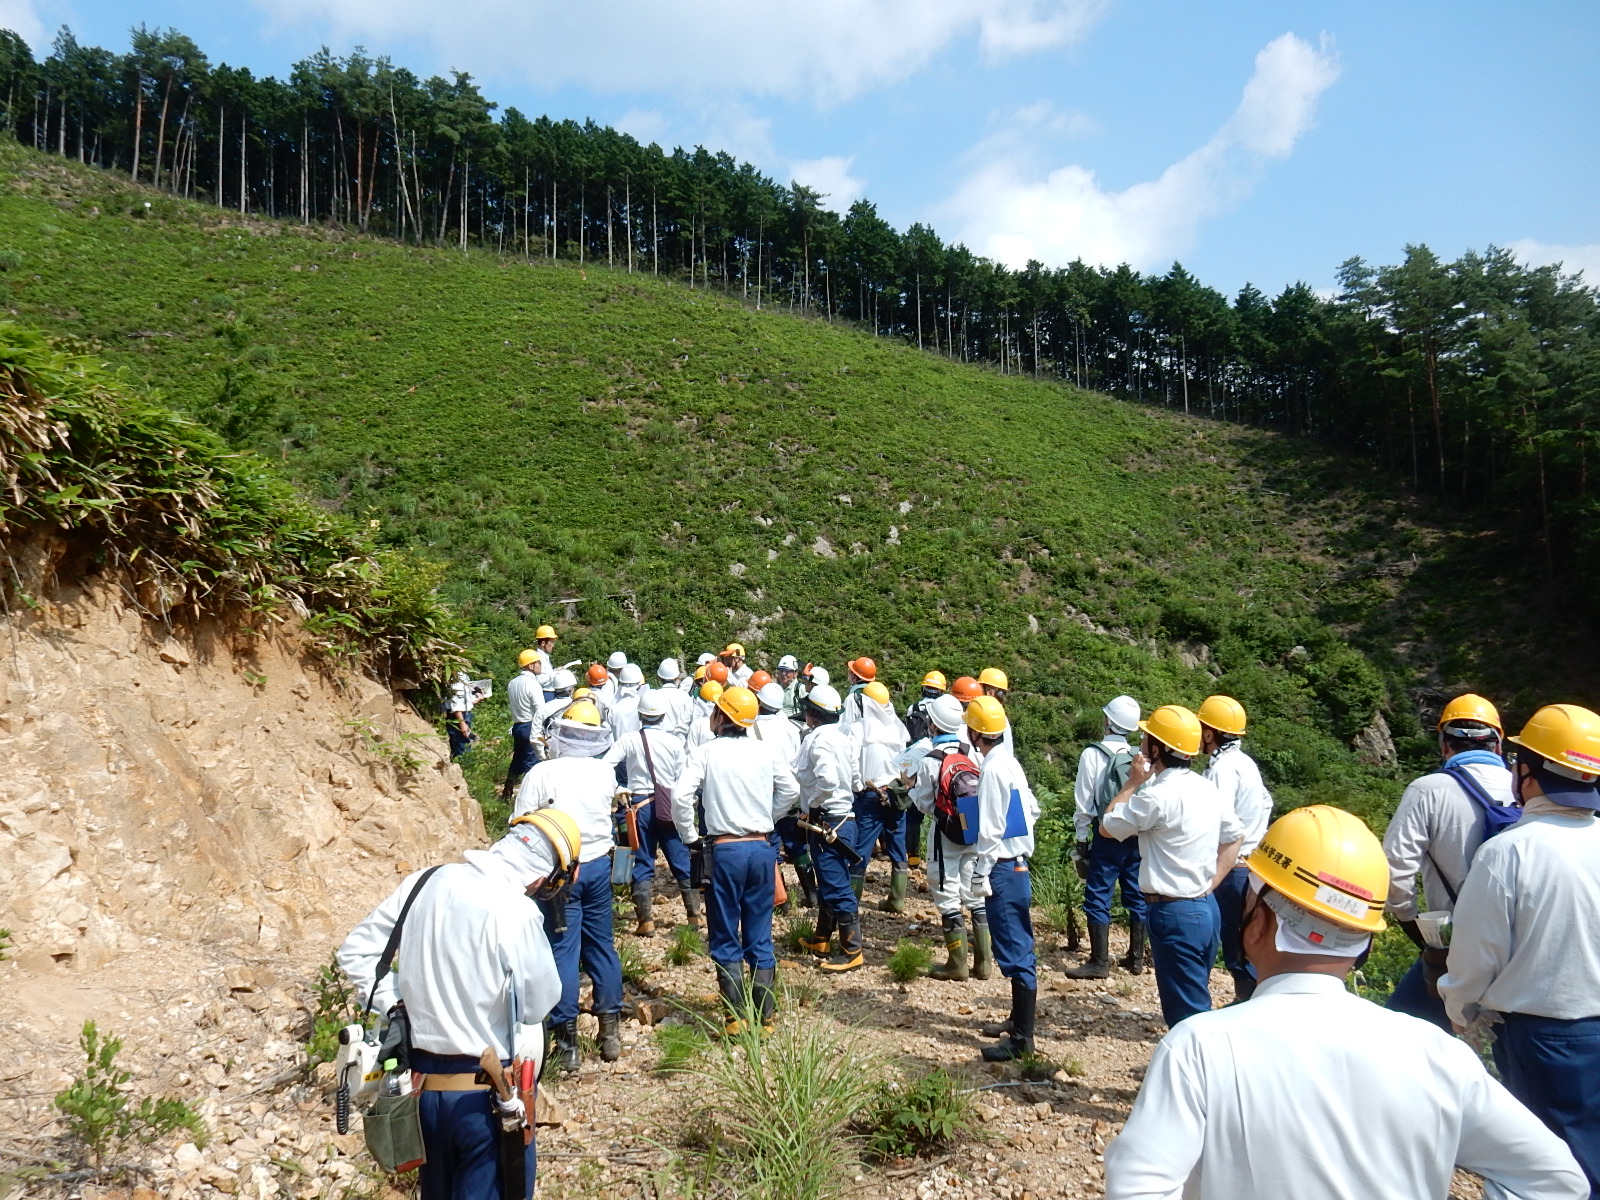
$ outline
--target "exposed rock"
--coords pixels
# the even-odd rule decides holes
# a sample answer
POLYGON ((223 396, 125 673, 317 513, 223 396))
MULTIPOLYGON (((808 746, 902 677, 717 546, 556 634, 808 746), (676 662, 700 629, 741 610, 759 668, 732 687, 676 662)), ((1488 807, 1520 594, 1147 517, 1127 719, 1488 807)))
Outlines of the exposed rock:
POLYGON ((1396 765, 1397 755, 1391 732, 1382 713, 1377 713, 1370 724, 1356 735, 1352 743, 1358 761, 1366 765, 1386 767, 1396 765))
POLYGON ((829 559, 837 558, 837 553, 832 545, 825 536, 819 534, 812 544, 811 549, 814 554, 829 559))

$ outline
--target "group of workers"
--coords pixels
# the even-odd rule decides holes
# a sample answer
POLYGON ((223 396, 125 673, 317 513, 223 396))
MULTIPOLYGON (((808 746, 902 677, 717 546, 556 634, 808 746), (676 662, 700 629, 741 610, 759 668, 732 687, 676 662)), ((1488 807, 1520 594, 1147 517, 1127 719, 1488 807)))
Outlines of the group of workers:
MULTIPOLYGON (((1570 704, 1541 708, 1507 750, 1495 708, 1477 695, 1454 699, 1439 718, 1441 769, 1408 786, 1382 844, 1357 817, 1323 804, 1272 817, 1273 800, 1243 743, 1248 717, 1238 700, 1216 694, 1195 710, 1116 697, 1103 706, 1103 735, 1079 755, 1071 859, 1084 881, 1089 956, 1065 975, 1090 980, 1152 968, 1167 1026, 1125 1129, 1105 1155, 1108 1197, 1445 1196, 1456 1164, 1521 1198, 1600 1197, 1600 716, 1570 704), (1348 992, 1345 977, 1364 961, 1387 910, 1420 949, 1385 1011, 1348 992), (1491 1028, 1500 1083, 1454 1034, 1491 1028), (1126 955, 1112 963, 1112 897, 1118 891, 1129 923, 1126 955), (1210 975, 1220 951, 1235 1001, 1213 1012, 1210 975)), ((771 931, 791 867, 800 903, 817 911, 805 948, 834 975, 864 966, 860 911, 867 862, 881 850, 891 867, 881 912, 904 912, 912 870, 920 865, 943 926, 946 959, 929 973, 944 981, 1004 975, 1012 993, 1008 1019, 982 1028, 984 1060, 1004 1063, 1034 1051, 1038 989, 1029 868, 1041 809, 1015 751, 1004 671, 954 679, 932 670, 902 717, 871 657, 850 659, 837 688, 827 669, 784 655, 770 673, 752 667, 738 642, 694 665, 661 660, 652 687, 622 652, 577 674, 552 662, 556 631, 543 625, 507 690, 513 734, 511 831, 488 851, 471 851, 424 890, 414 874, 346 939, 339 961, 357 986, 372 979, 401 922, 423 933, 399 941, 399 966, 429 1159, 422 1169, 423 1198, 500 1196, 510 1109, 489 1092, 479 1055, 577 1068, 580 973, 589 975, 600 1057, 618 1059, 623 986, 613 927, 613 885, 630 888, 637 937, 654 936, 657 859, 664 856, 690 924, 705 929, 730 1035, 763 1033, 775 1021, 777 965, 771 931)), ((379 987, 371 1006, 386 1009, 396 995, 379 987)))

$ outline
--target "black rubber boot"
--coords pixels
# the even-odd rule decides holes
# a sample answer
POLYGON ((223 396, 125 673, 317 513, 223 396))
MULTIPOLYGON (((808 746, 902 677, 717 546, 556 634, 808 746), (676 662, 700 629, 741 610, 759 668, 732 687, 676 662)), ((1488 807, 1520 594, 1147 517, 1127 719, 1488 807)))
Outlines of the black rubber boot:
POLYGON ((820 964, 820 969, 833 973, 842 973, 861 968, 864 964, 859 912, 846 915, 842 914, 838 917, 840 949, 820 964))
POLYGON ((1147 929, 1145 922, 1130 918, 1129 931, 1129 949, 1127 955, 1120 959, 1118 964, 1130 973, 1136 975, 1144 973, 1146 965, 1147 929))
POLYGON ((747 1004, 744 986, 742 966, 716 963, 715 967, 719 984, 719 990, 726 1011, 724 1032, 728 1036, 737 1036, 745 1031, 746 1023, 743 1017, 747 1004))
POLYGON ((632 884, 631 893, 636 915, 636 926, 635 935, 642 937, 653 937, 655 933, 655 924, 653 920, 653 886, 648 880, 632 884))
POLYGON ((599 1030, 599 1044, 602 1060, 606 1062, 615 1062, 620 1058, 622 1047, 620 1036, 620 1012, 614 1012, 598 1014, 599 1030))
POLYGON ((995 967, 992 942, 986 910, 982 908, 972 910, 973 930, 972 942, 973 950, 973 961, 971 973, 975 979, 986 980, 993 976, 995 967))
POLYGON ((1037 991, 1012 979, 1012 1031, 1004 1036, 996 1046, 982 1048, 982 1056, 985 1061, 994 1062, 1011 1061, 1033 1052, 1036 1019, 1037 991))
POLYGON ((826 957, 830 951, 832 938, 836 923, 834 913, 824 905, 819 908, 818 916, 813 933, 810 938, 800 938, 800 944, 807 952, 819 957, 826 957))
POLYGON ((801 893, 801 899, 802 907, 810 909, 818 908, 818 897, 816 871, 809 863, 796 864, 796 873, 801 893))
POLYGON ((577 1022, 573 1021, 552 1023, 549 1028, 549 1043, 546 1069, 554 1073, 575 1072, 579 1069, 579 1052, 577 1036, 577 1022))
POLYGON ((1080 966, 1063 971, 1064 977, 1076 979, 1104 979, 1110 976, 1112 965, 1109 955, 1109 931, 1110 927, 1108 923, 1091 922, 1088 926, 1088 930, 1091 949, 1090 958, 1080 966))
POLYGON ((965 924, 961 914, 957 913, 941 916, 944 940, 947 951, 947 961, 929 970, 928 974, 930 978, 947 981, 964 981, 970 978, 968 959, 968 947, 965 924))
POLYGON ((761 968, 753 970, 752 985, 752 1001, 763 1031, 770 1032, 774 1023, 775 1003, 775 977, 776 973, 774 968, 761 968))
POLYGON ((702 893, 696 889, 684 887, 681 891, 688 924, 693 928, 703 932, 705 928, 702 893))

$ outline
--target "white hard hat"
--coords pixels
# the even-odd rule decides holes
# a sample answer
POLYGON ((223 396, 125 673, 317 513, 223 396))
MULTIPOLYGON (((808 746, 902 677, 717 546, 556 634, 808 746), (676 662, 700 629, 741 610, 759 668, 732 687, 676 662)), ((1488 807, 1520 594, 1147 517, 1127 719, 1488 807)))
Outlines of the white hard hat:
POLYGON ((626 654, 621 651, 615 651, 608 658, 606 663, 608 670, 615 672, 620 670, 627 665, 628 661, 626 654))
POLYGON ((714 660, 716 656, 711 653, 707 652, 699 655, 697 661, 697 665, 703 666, 714 660))
POLYGON ((942 732, 953 733, 961 729, 964 722, 964 707, 959 699, 947 692, 927 702, 925 710, 933 724, 942 732))
POLYGON ((828 671, 824 667, 817 666, 812 668, 811 677, 813 689, 818 686, 828 686, 831 678, 828 671))
POLYGON ((577 683, 575 674, 570 670, 562 668, 554 673, 552 681, 552 690, 557 692, 573 690, 577 683))
POLYGON ((638 685, 644 682, 643 672, 640 667, 632 663, 627 663, 620 668, 619 680, 622 685, 638 685))
POLYGON ((671 657, 662 660, 658 667, 657 676, 664 681, 670 682, 679 679, 682 672, 677 659, 671 657))
POLYGON ((1127 733, 1138 728, 1141 714, 1138 702, 1127 695, 1119 695, 1103 707, 1102 712, 1108 722, 1120 732, 1127 733))
POLYGON ((758 703, 764 708, 774 712, 782 708, 784 701, 784 689, 775 682, 769 682, 760 688, 757 694, 758 703))
POLYGON ((807 695, 807 702, 824 711, 831 713, 838 713, 842 708, 842 701, 837 690, 827 684, 823 683, 812 687, 807 695))
POLYGON ((777 664, 777 669, 783 670, 784 669, 795 671, 799 670, 799 663, 796 657, 790 654, 786 654, 781 657, 777 664))
POLYGON ((664 695, 658 690, 652 689, 646 691, 641 695, 638 706, 638 713, 641 719, 655 719, 664 717, 668 710, 668 704, 664 695))

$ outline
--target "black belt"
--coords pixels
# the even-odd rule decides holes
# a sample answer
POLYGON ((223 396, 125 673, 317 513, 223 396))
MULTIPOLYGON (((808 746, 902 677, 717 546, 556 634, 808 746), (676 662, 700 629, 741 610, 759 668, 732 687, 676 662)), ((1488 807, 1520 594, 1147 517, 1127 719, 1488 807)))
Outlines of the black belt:
POLYGON ((1142 891, 1141 895, 1147 903, 1165 903, 1203 899, 1210 893, 1204 893, 1198 896, 1182 897, 1142 891))

